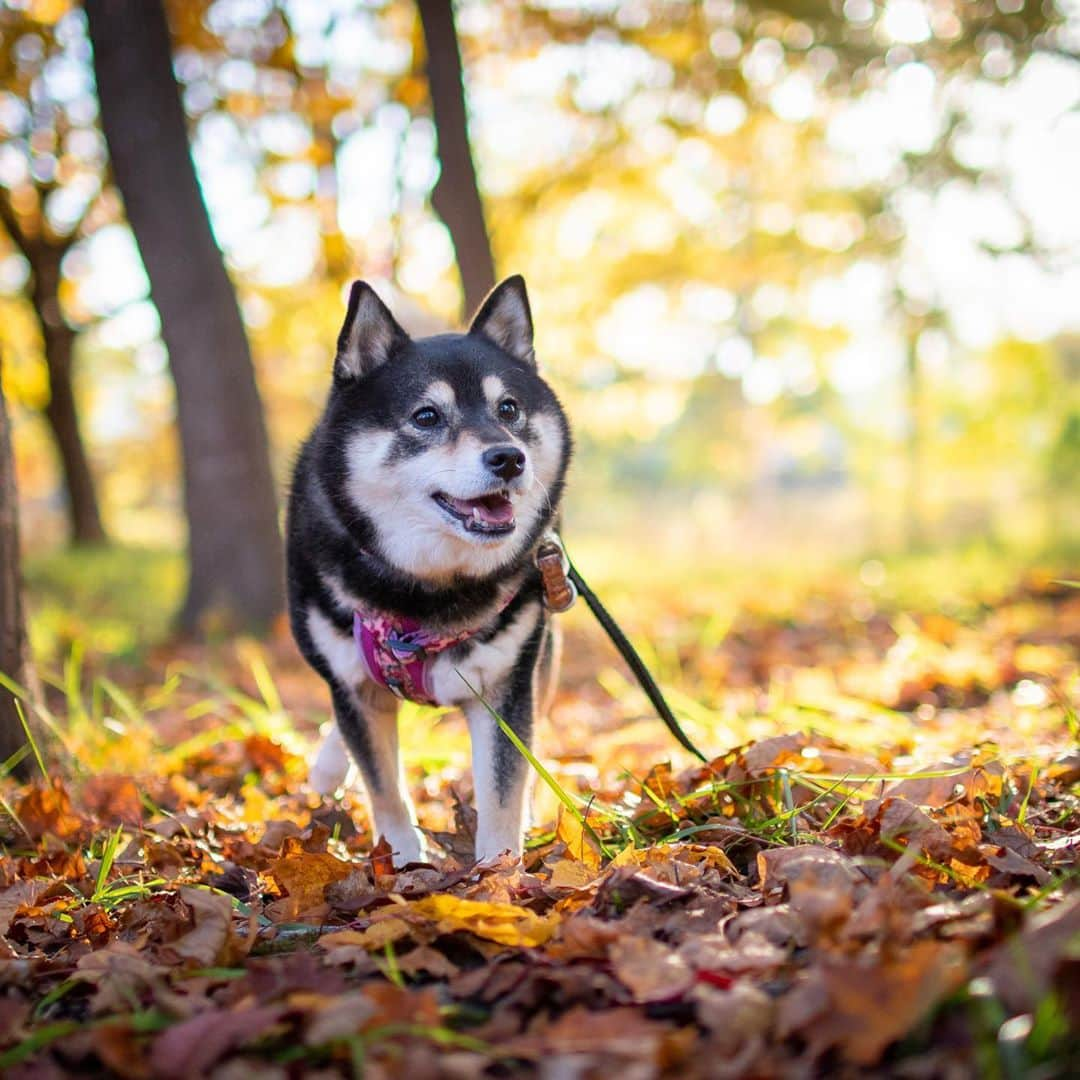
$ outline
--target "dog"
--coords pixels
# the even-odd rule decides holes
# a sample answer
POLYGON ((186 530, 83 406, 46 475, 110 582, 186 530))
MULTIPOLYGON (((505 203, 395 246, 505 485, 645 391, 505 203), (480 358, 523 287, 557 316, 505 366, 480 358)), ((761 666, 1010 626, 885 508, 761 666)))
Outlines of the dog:
POLYGON ((339 789, 349 770, 348 753, 360 769, 375 834, 388 840, 398 865, 425 860, 428 849, 400 771, 396 712, 401 698, 463 709, 470 732, 477 816, 476 859, 521 855, 529 787, 527 762, 494 721, 492 709, 529 745, 540 700, 556 674, 556 644, 533 554, 556 522, 571 451, 571 431, 561 403, 537 370, 530 306, 523 278, 514 275, 497 286, 482 304, 467 332, 411 339, 367 283, 352 284, 324 413, 298 455, 290 491, 287 527, 287 588, 291 628, 302 655, 329 686, 336 726, 319 750, 311 771, 310 784, 324 796, 339 789))

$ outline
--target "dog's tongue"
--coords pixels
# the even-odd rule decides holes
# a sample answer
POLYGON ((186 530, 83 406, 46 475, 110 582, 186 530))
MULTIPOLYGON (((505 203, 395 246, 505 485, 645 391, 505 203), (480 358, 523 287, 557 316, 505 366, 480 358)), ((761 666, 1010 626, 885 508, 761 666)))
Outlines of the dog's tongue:
POLYGON ((462 499, 451 499, 454 508, 464 515, 471 515, 478 518, 483 523, 489 525, 502 525, 511 522, 514 516, 513 508, 509 499, 502 495, 494 494, 475 499, 466 500, 462 499))

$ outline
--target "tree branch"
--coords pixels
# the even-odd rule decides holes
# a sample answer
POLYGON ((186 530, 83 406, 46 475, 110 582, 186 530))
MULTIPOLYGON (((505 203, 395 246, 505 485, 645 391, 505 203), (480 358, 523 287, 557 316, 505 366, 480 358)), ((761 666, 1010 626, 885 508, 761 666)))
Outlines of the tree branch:
POLYGON ((25 257, 33 264, 32 252, 34 245, 22 228, 18 216, 11 203, 9 194, 0 194, 0 220, 14 243, 25 257))

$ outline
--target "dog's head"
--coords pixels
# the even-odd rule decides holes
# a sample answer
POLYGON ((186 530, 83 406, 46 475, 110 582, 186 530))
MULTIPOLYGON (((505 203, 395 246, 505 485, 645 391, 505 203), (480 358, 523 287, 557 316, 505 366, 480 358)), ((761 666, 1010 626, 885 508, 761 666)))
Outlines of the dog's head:
POLYGON ((567 421, 556 397, 537 371, 530 309, 523 279, 515 275, 497 286, 482 305, 467 333, 411 339, 368 284, 354 283, 334 365, 334 380, 321 437, 322 478, 341 514, 354 526, 360 523, 381 557, 404 573, 430 581, 490 576, 518 561, 553 520, 571 448, 567 421))

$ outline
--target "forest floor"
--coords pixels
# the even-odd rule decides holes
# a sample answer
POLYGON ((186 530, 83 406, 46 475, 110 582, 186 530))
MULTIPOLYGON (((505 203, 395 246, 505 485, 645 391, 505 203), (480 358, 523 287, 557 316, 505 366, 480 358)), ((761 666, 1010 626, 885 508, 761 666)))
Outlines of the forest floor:
MULTIPOLYGON (((283 628, 267 641, 153 645, 154 608, 111 593, 105 555, 93 595, 76 590, 69 567, 30 572, 36 643, 49 662, 47 735, 27 751, 37 773, 29 782, 0 778, 0 1073, 6 1077, 402 1077, 737 1077, 1057 1077, 1080 1073, 1080 755, 1076 703, 1080 686, 1080 593, 1061 566, 997 579, 940 566, 931 574, 869 562, 799 586, 770 579, 766 598, 722 581, 653 582, 610 597, 661 678, 690 734, 713 758, 703 766, 679 752, 582 611, 570 615, 563 687, 536 749, 550 776, 539 778, 525 860, 474 867, 467 740, 459 716, 406 707, 401 718, 408 776, 439 855, 431 864, 396 868, 373 841, 358 797, 325 803, 305 787, 306 759, 328 707, 322 687, 300 662, 283 628)), ((174 598, 176 566, 166 559, 144 596, 174 598)), ((122 574, 141 583, 143 564, 125 557, 122 574)))

